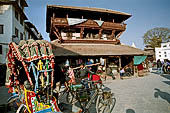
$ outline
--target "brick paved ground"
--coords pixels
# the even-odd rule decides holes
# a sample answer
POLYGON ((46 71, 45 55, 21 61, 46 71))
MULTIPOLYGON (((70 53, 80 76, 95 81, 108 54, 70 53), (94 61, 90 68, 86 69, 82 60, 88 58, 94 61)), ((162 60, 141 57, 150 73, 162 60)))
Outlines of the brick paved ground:
POLYGON ((112 81, 110 80, 106 81, 107 85, 115 94, 115 96, 117 100, 116 105, 112 113, 170 113, 170 75, 164 75, 160 76, 159 74, 149 73, 148 76, 123 80, 118 80, 112 81))

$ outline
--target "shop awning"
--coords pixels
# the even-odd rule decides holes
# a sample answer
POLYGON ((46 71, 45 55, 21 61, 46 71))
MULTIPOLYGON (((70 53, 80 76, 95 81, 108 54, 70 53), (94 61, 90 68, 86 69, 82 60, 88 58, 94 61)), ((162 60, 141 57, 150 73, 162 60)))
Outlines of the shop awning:
POLYGON ((138 65, 142 63, 144 61, 146 61, 144 60, 148 57, 146 56, 134 56, 134 65, 138 65))

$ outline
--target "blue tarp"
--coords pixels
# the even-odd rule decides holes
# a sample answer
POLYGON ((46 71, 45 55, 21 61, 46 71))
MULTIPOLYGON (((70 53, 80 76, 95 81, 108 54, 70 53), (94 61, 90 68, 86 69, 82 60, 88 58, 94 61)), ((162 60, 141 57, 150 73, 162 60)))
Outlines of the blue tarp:
POLYGON ((134 56, 134 65, 138 65, 142 63, 147 57, 148 56, 134 56))

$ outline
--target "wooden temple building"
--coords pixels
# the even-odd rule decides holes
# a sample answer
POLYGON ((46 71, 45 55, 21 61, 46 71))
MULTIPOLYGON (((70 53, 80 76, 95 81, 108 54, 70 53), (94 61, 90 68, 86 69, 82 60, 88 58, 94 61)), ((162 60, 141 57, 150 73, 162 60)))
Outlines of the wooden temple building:
POLYGON ((74 59, 83 58, 81 59, 94 58, 92 59, 99 58, 104 58, 107 63, 106 66, 112 65, 112 62, 117 65, 119 69, 133 61, 133 56, 142 55, 146 53, 139 49, 124 45, 121 44, 119 39, 121 34, 126 30, 126 24, 124 23, 127 19, 131 17, 131 15, 127 13, 120 12, 111 10, 95 8, 83 7, 62 6, 54 5, 48 5, 46 15, 46 30, 50 37, 53 47, 53 51, 56 58, 59 61, 68 59, 73 61, 74 59))

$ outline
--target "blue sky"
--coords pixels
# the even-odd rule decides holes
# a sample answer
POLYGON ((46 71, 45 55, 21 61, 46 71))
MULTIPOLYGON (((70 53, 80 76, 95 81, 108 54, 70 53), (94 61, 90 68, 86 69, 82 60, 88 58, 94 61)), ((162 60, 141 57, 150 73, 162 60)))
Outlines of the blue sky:
POLYGON ((93 7, 102 8, 114 10, 128 13, 132 15, 129 19, 124 22, 128 25, 126 30, 120 37, 121 42, 126 43, 124 44, 131 45, 133 41, 137 47, 143 49, 144 47, 143 39, 142 38, 144 34, 145 33, 150 29, 157 27, 165 27, 170 28, 170 0, 27 0, 27 2, 29 7, 25 9, 26 14, 28 18, 37 28, 41 33, 43 35, 44 39, 50 41, 49 36, 46 32, 46 5, 61 5, 72 6, 93 7))

